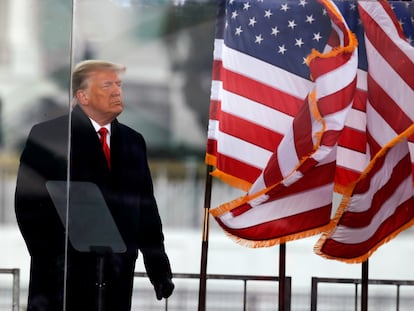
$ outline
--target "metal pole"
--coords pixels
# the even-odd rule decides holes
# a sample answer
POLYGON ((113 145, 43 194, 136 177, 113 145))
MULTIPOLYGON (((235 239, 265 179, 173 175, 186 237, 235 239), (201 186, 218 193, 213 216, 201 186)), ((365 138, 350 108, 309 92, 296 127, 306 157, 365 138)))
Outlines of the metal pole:
POLYGON ((316 277, 312 277, 311 284, 311 311, 316 311, 317 309, 318 288, 318 282, 316 277))
POLYGON ((243 311, 246 311, 247 309, 247 280, 244 280, 243 296, 243 311))
POLYGON ((285 311, 285 291, 286 261, 286 245, 287 244, 283 243, 279 245, 279 298, 279 306, 278 310, 281 311, 285 311))
POLYGON ((361 285, 362 283, 361 296, 361 311, 367 311, 368 309, 368 259, 362 263, 362 280, 361 285))
POLYGON ((104 299, 105 295, 106 286, 104 276, 104 272, 105 266, 104 268, 105 261, 103 253, 102 255, 98 255, 97 276, 97 310, 100 311, 104 311, 105 309, 104 299))
POLYGON ((15 268, 17 269, 12 269, 13 277, 13 287, 12 310, 15 311, 19 311, 20 301, 19 299, 20 295, 20 269, 19 269, 15 268))
POLYGON ((207 264, 209 229, 209 213, 211 202, 212 181, 212 177, 210 173, 212 172, 212 166, 207 165, 206 180, 205 188, 204 211, 203 231, 202 236, 201 262, 200 269, 199 295, 198 307, 198 311, 205 311, 206 305, 206 291, 207 269, 207 264))
POLYGON ((396 311, 399 311, 400 310, 399 306, 400 304, 400 286, 401 285, 397 284, 396 302, 396 311))

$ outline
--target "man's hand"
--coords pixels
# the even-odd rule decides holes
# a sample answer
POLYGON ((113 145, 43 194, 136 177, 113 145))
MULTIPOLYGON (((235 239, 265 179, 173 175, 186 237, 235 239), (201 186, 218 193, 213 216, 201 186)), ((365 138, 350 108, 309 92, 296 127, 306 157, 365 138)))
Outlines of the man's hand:
POLYGON ((167 278, 163 280, 154 284, 154 288, 156 293, 157 300, 161 300, 162 298, 166 298, 170 297, 175 287, 171 279, 167 278))

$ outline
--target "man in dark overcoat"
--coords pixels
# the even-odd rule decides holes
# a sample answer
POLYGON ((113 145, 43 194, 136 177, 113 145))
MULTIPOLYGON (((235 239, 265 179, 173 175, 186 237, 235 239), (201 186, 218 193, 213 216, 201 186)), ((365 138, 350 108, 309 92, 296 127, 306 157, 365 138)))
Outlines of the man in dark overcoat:
POLYGON ((72 76, 72 86, 73 102, 70 114, 35 125, 30 133, 20 159, 15 196, 15 208, 18 224, 31 257, 28 310, 62 311, 64 303, 67 311, 97 310, 97 274, 99 253, 78 251, 70 242, 66 243, 66 232, 46 187, 48 181, 90 182, 96 184, 101 192, 115 223, 126 246, 126 251, 121 253, 110 252, 104 255, 105 264, 103 273, 105 289, 102 303, 107 311, 130 311, 134 272, 138 251, 142 253, 146 270, 155 290, 157 299, 167 298, 172 294, 174 287, 169 260, 165 251, 162 225, 153 191, 152 177, 148 166, 145 141, 141 134, 121 123, 116 118, 123 110, 121 73, 125 72, 125 67, 111 62, 96 60, 88 60, 80 63, 75 67, 72 76))

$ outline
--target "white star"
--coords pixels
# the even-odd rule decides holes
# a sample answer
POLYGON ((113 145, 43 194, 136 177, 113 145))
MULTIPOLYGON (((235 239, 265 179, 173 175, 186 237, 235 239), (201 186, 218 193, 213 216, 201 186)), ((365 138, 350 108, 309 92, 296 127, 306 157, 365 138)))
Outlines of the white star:
POLYGON ((249 2, 245 3, 244 2, 243 10, 246 10, 247 11, 251 6, 249 2))
POLYGON ((350 6, 351 11, 355 11, 356 9, 356 4, 355 3, 351 3, 350 6))
POLYGON ((234 4, 232 3, 236 0, 230 0, 229 3, 232 4, 234 4))
POLYGON ((256 43, 261 44, 261 43, 263 40, 263 38, 261 34, 258 35, 260 36, 256 36, 255 44, 256 43))
POLYGON ((277 26, 273 27, 272 26, 272 30, 271 35, 277 36, 280 31, 278 30, 277 26))
POLYGON ((254 27, 257 22, 255 18, 255 17, 251 18, 249 20, 249 26, 250 26, 254 27))
POLYGON ((299 5, 303 7, 305 7, 307 3, 307 1, 305 0, 300 0, 300 4, 299 5))
POLYGON ((231 18, 234 19, 238 16, 238 14, 236 10, 232 12, 232 14, 231 18))
POLYGON ((279 48, 278 53, 281 54, 286 54, 284 53, 288 50, 284 47, 286 46, 284 45, 277 47, 279 48))
POLYGON ((285 11, 289 10, 289 7, 287 3, 281 5, 281 10, 287 12, 285 11))
POLYGON ((304 43, 302 39, 303 38, 298 38, 300 39, 295 39, 295 46, 301 47, 304 43))
POLYGON ((288 27, 292 29, 294 29, 297 25, 294 20, 290 20, 289 22, 288 20, 288 27))
POLYGON ((315 20, 313 16, 314 15, 309 15, 311 16, 306 16, 306 22, 310 24, 312 24, 315 20))
POLYGON ((235 35, 240 36, 243 31, 241 27, 242 26, 240 26, 236 28, 235 35))
POLYGON ((270 9, 269 10, 265 10, 265 14, 264 17, 266 18, 270 18, 273 14, 270 9))
POLYGON ((319 32, 318 33, 314 33, 313 40, 316 40, 318 43, 322 38, 322 37, 319 32))

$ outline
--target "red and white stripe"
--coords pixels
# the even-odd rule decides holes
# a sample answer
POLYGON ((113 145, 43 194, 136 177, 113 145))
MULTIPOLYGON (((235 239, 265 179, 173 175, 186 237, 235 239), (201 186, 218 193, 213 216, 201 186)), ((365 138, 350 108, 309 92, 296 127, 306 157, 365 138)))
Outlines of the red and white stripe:
MULTIPOLYGON (((321 232, 330 221, 337 143, 352 103, 356 85, 357 57, 356 49, 344 20, 332 2, 320 1, 325 5, 332 19, 333 27, 338 39, 338 50, 324 55, 316 54, 310 58, 309 65, 314 84, 285 72, 266 71, 260 62, 243 57, 234 67, 226 59, 230 54, 235 59, 233 51, 224 47, 222 62, 223 85, 219 92, 221 100, 220 114, 237 118, 240 101, 245 101, 244 97, 250 98, 248 105, 261 108, 242 118, 254 122, 256 111, 264 121, 259 123, 281 136, 277 145, 273 140, 267 146, 260 131, 246 134, 252 134, 251 140, 247 140, 244 134, 230 135, 223 133, 221 125, 215 133, 220 140, 217 152, 221 159, 223 155, 253 164, 257 170, 247 195, 213 209, 211 212, 218 222, 229 234, 251 246, 267 246, 321 232), (243 85, 245 77, 240 77, 236 70, 244 62, 250 69, 248 79, 254 79, 266 88, 270 85, 277 85, 278 90, 272 88, 269 102, 258 104, 254 93, 244 94, 251 91, 243 85), (293 98, 295 105, 286 105, 286 101, 278 97, 286 98, 287 94, 300 94, 306 99, 293 98), (268 106, 275 110, 273 115, 267 112, 268 106), (243 94, 233 95, 235 89, 243 94), (287 84, 280 83, 285 79, 289 80, 287 84), (231 75, 231 79, 226 80, 226 75, 231 75), (237 107, 232 105, 233 100, 237 103, 237 107), (261 147, 256 144, 262 142, 261 147)), ((262 92, 258 90, 257 96, 261 96, 262 92)))
POLYGON ((290 127, 293 119, 302 103, 312 86, 312 82, 279 69, 270 64, 251 57, 225 46, 223 40, 216 39, 214 53, 213 76, 209 127, 208 136, 207 162, 215 166, 216 170, 215 174, 224 174, 224 180, 247 191, 265 167, 275 148, 280 142, 290 127), (281 75, 285 79, 280 79, 281 75))
POLYGON ((360 1, 359 10, 366 34, 365 40, 369 66, 367 78, 367 106, 366 111, 367 141, 372 159, 350 194, 345 196, 335 218, 335 228, 321 237, 315 248, 316 252, 324 257, 351 262, 361 262, 367 259, 377 248, 414 223, 413 158, 412 147, 414 111, 414 49, 406 41, 396 18, 387 2, 383 1, 360 1))
POLYGON ((338 143, 335 178, 335 191, 341 193, 345 193, 354 184, 366 167, 370 159, 369 151, 367 146, 366 131, 366 122, 367 88, 366 82, 367 78, 367 72, 358 68, 357 77, 357 86, 354 97, 352 107, 347 117, 344 128, 340 136, 338 143))

